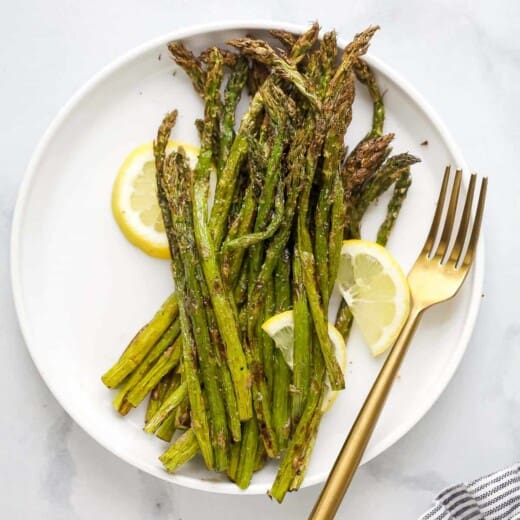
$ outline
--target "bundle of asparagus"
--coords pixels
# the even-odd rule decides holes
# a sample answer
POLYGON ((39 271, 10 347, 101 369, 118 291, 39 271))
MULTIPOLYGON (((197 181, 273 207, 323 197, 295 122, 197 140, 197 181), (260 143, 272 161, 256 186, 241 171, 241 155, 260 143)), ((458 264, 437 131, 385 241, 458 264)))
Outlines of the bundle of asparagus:
MULTIPOLYGON (((369 27, 339 53, 334 32, 328 32, 318 41, 319 27, 315 23, 303 35, 271 31, 284 48, 275 50, 266 42, 248 37, 227 42, 236 52, 211 47, 197 58, 178 41, 168 45, 173 59, 186 71, 204 102, 204 119, 196 122, 202 142, 197 166, 192 172, 182 150, 166 155, 166 148, 178 111, 167 114, 160 125, 154 145, 158 198, 168 238, 176 291, 164 303, 152 320, 139 331, 117 362, 101 379, 110 388, 120 388, 113 404, 123 416, 149 396, 145 429, 170 443, 175 431, 183 430, 159 459, 170 473, 200 452, 208 469, 224 472, 243 489, 267 458, 281 458, 281 465, 269 495, 281 502, 286 492, 301 487, 319 426, 326 379, 334 391, 344 388, 345 382, 327 333, 329 300, 337 274, 342 240, 360 235, 360 222, 369 205, 393 185, 394 191, 377 239, 385 245, 410 184, 410 166, 418 160, 409 154, 390 155, 391 134, 383 135, 384 109, 382 96, 371 70, 362 58, 377 27, 369 27), (348 155, 343 139, 351 121, 356 79, 366 86, 373 101, 373 123, 370 132, 348 155), (294 314, 294 366, 292 371, 261 327, 265 319, 290 308, 294 314), (252 98, 235 132, 235 109, 246 87, 252 98), (217 179, 213 205, 209 207, 210 178, 217 179), (222 89, 225 69, 230 72, 222 89)), ((346 338, 353 319, 346 304, 341 305, 335 324, 346 338)))

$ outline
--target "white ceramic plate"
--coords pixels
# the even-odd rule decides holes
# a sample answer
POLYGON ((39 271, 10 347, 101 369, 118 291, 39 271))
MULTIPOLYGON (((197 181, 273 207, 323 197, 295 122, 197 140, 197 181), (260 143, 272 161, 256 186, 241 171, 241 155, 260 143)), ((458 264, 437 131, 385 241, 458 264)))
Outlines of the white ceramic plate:
MULTIPOLYGON (((21 187, 14 218, 12 237, 12 281, 16 306, 24 337, 38 370, 57 399, 78 424, 107 449, 142 470, 163 479, 197 489, 226 493, 241 492, 223 477, 206 472, 199 461, 192 461, 172 476, 163 471, 157 457, 167 445, 142 432, 142 408, 121 419, 111 407, 112 393, 101 384, 100 375, 114 362, 138 327, 148 320, 173 287, 167 262, 148 257, 126 241, 113 219, 110 208, 111 187, 122 159, 137 145, 152 140, 162 116, 174 107, 180 110, 173 138, 198 143, 193 121, 201 115, 202 106, 185 75, 169 59, 165 43, 179 38, 196 51, 251 32, 266 38, 266 27, 283 27, 296 32, 303 28, 271 22, 235 22, 183 30, 169 34, 134 50, 99 73, 81 89, 60 112, 37 147, 21 187)), ((455 300, 433 309, 426 314, 367 451, 365 463, 402 437, 434 403, 455 371, 468 342, 479 306, 483 267, 483 250, 481 245, 472 274, 455 300)), ((422 163, 413 167, 413 184, 388 247, 407 271, 417 255, 427 231, 445 164, 468 168, 454 143, 426 102, 392 70, 373 57, 369 58, 385 94, 387 117, 385 130, 395 132, 394 151, 408 151, 422 158, 422 163)), ((304 486, 323 482, 383 359, 373 359, 354 329, 349 346, 347 388, 323 420, 304 486)), ((353 121, 347 141, 354 145, 370 126, 371 107, 364 88, 358 88, 353 121)), ((274 477, 277 465, 269 464, 256 475, 246 493, 265 493, 274 477)), ((372 238, 386 208, 383 201, 369 213, 364 229, 366 238, 372 238)), ((377 35, 372 46, 377 49, 377 35)))

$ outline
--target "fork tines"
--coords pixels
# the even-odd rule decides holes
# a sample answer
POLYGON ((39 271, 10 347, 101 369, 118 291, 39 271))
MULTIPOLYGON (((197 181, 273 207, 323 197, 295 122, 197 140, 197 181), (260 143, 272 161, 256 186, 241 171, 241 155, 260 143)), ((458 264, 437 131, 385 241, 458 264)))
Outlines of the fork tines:
POLYGON ((447 166, 445 171, 435 213, 427 239, 423 248, 423 252, 430 259, 438 259, 441 264, 451 263, 456 268, 463 266, 469 266, 472 262, 476 249, 481 225, 487 188, 487 177, 483 177, 481 183, 479 197, 474 218, 471 227, 471 216, 475 189, 477 181, 477 174, 471 175, 458 230, 454 243, 450 251, 450 245, 455 232, 455 222, 462 177, 462 170, 458 169, 455 173, 441 235, 436 247, 438 233, 440 228, 444 206, 448 193, 448 186, 450 178, 451 167, 447 166), (466 248, 465 247, 468 235, 470 237, 466 248))

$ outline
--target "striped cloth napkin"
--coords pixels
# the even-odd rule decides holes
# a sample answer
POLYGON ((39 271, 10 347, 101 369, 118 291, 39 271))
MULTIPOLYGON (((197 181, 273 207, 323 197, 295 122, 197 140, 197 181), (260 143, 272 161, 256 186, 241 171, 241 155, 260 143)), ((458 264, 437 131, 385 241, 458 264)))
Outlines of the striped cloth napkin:
POLYGON ((506 469, 480 478, 468 483, 455 485, 444 490, 437 496, 431 509, 421 516, 419 520, 520 520, 520 463, 506 469))

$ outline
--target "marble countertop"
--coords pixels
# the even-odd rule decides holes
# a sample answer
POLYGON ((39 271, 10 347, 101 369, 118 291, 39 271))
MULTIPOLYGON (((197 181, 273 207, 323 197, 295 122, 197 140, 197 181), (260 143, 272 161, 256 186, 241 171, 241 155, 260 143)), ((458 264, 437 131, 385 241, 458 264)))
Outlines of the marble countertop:
POLYGON ((426 509, 436 492, 449 484, 470 479, 520 460, 520 325, 518 304, 520 241, 515 227, 520 218, 520 178, 517 161, 520 69, 520 5, 517 1, 439 0, 428 2, 365 0, 361 2, 273 0, 251 3, 224 0, 213 2, 112 0, 79 3, 69 0, 30 1, 4 4, 0 25, 3 41, 0 47, 0 141, 2 145, 0 205, 0 334, 3 358, 0 364, 2 427, 0 431, 0 508, 5 519, 155 519, 305 518, 319 492, 313 487, 289 496, 281 508, 264 497, 245 497, 204 494, 172 485, 148 476, 108 453, 72 422, 44 385, 24 346, 13 307, 9 276, 9 234, 16 193, 33 148, 54 115, 75 90, 97 70, 128 49, 174 28, 214 20, 255 18, 282 19, 302 23, 318 18, 323 25, 348 35, 374 22, 383 26, 371 50, 412 82, 438 111, 459 144, 470 166, 491 179, 485 226, 487 250, 485 288, 480 314, 468 351, 448 388, 421 422, 399 442, 360 470, 337 518, 362 519, 413 519, 426 509))

